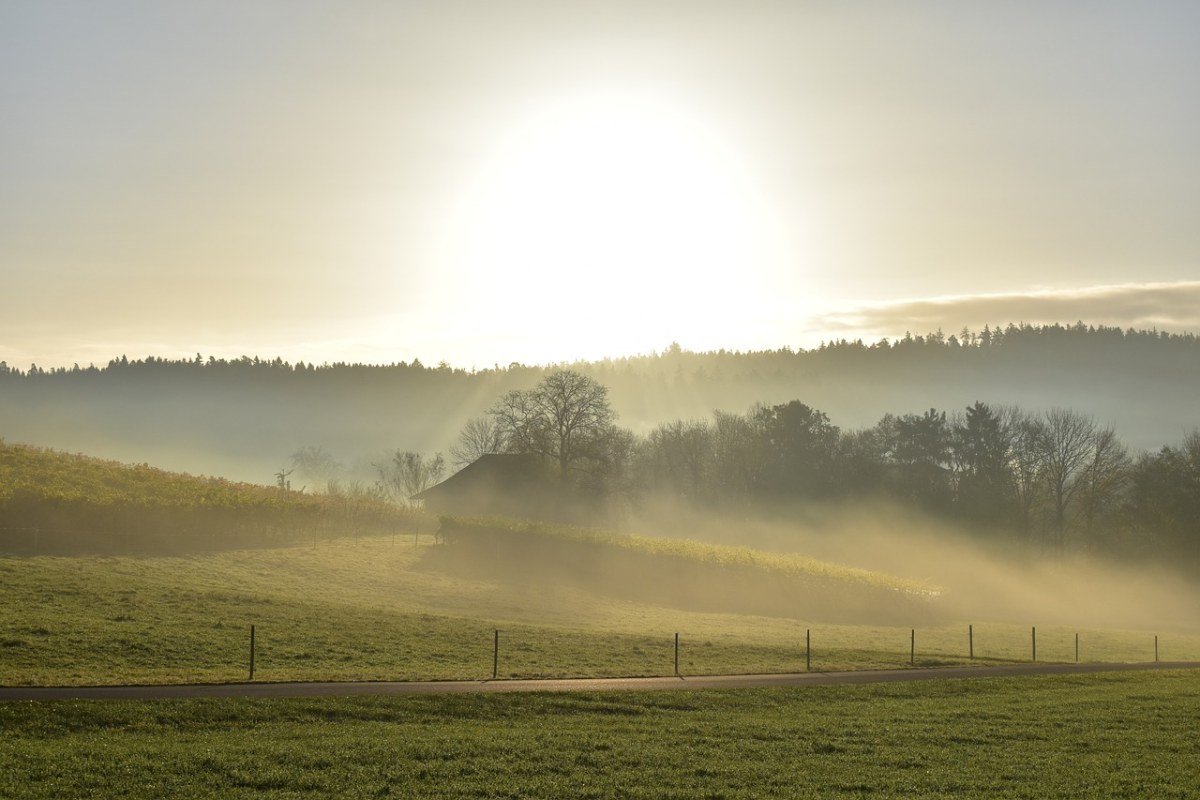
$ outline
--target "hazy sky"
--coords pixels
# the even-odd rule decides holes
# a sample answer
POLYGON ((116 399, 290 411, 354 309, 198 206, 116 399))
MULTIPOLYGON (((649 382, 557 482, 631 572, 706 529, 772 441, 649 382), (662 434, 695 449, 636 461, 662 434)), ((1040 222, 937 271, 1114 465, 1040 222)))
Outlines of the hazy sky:
POLYGON ((265 2, 4 1, 0 6, 0 358, 16 366, 103 363, 113 356, 257 355, 307 361, 446 361, 466 367, 644 353, 676 341, 689 349, 797 347, 834 337, 869 338, 1019 322, 1086 322, 1200 332, 1200 4, 1193 2, 597 2, 265 2))

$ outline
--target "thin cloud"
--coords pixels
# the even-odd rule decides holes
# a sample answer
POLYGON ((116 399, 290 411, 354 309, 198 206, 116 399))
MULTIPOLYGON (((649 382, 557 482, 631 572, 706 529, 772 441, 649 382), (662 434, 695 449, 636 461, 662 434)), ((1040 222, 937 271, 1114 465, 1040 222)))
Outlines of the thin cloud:
POLYGON ((865 305, 819 316, 811 321, 812 329, 829 338, 855 338, 872 339, 901 336, 907 332, 922 334, 940 330, 949 335, 967 328, 977 331, 986 326, 1003 327, 1011 323, 1023 323, 1036 325, 1085 323, 1091 325, 1163 331, 1177 333, 1200 331, 1200 281, 1166 283, 1132 284, 1006 294, 990 294, 921 299, 891 303, 865 305))

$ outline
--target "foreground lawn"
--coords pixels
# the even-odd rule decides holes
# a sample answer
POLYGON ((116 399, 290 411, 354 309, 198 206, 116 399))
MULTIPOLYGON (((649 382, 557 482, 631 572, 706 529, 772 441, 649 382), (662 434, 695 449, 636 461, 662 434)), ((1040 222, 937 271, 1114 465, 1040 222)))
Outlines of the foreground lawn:
POLYGON ((970 680, 804 689, 611 694, 438 696, 317 700, 73 701, 0 704, 0 796, 13 798, 126 797, 246 798, 251 797, 765 798, 769 797, 996 798, 1197 797, 1200 793, 1200 742, 1194 734, 1200 711, 1200 672, 1174 672, 970 680))

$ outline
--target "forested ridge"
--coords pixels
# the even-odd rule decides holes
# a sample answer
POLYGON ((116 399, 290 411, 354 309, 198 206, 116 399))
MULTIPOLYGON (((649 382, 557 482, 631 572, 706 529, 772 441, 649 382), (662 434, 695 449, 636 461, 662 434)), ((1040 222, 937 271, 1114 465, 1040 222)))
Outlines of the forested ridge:
MULTIPOLYGON (((48 369, 0 364, 0 437, 58 448, 265 483, 302 446, 322 446, 353 472, 369 477, 381 455, 400 449, 424 452, 447 450, 466 421, 482 414, 505 392, 534 386, 552 368, 517 364, 470 370, 412 362, 387 365, 291 363, 249 356, 230 360, 199 355, 187 360, 117 357, 105 365, 48 369)), ((1078 411, 1114 428, 1135 452, 1178 443, 1199 421, 1195 398, 1200 395, 1200 343, 1195 336, 1077 326, 1025 326, 907 337, 889 342, 834 341, 810 350, 688 352, 675 346, 650 355, 568 365, 605 385, 621 426, 643 435, 665 421, 710 418, 714 410, 739 413, 756 403, 770 405, 797 400, 822 411, 843 430, 870 427, 886 415, 962 409, 977 401, 1039 410, 1057 407, 1078 411)))

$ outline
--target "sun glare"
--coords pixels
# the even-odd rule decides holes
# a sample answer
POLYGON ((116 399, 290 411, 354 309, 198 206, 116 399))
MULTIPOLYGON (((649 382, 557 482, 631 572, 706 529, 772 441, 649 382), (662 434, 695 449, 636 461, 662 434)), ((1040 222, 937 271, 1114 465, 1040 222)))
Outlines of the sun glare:
POLYGON ((779 243, 769 212, 744 164, 716 133, 716 126, 650 93, 599 90, 545 103, 524 115, 502 133, 466 191, 448 232, 448 271, 457 292, 476 297, 475 319, 493 317, 509 336, 531 336, 554 325, 553 351, 539 356, 555 360, 642 351, 676 340, 692 347, 718 346, 731 324, 753 325, 752 299, 771 287, 770 271, 779 266, 779 243))

